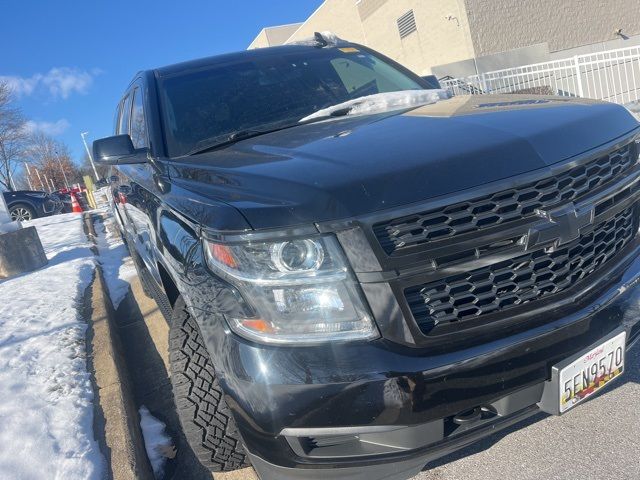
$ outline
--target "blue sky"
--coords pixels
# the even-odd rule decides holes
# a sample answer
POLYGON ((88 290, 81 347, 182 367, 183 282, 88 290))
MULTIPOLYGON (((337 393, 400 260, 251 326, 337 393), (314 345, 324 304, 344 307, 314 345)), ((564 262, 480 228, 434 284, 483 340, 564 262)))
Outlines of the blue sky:
POLYGON ((69 0, 4 0, 2 8, 0 62, 0 76, 10 81, 18 95, 18 104, 31 121, 31 128, 44 131, 67 143, 75 160, 80 161, 84 151, 79 132, 89 131, 88 141, 111 134, 113 112, 120 95, 135 73, 140 70, 230 51, 245 49, 264 26, 291 23, 304 20, 321 4, 321 0, 236 0, 228 1, 208 0, 111 0, 91 0, 82 2, 69 0))

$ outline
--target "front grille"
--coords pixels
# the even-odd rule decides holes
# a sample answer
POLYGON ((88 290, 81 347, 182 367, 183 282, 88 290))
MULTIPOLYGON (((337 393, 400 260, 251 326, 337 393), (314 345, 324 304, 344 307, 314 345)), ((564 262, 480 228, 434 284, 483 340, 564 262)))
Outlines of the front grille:
POLYGON ((428 284, 411 287, 405 290, 405 296, 411 311, 422 332, 427 334, 437 325, 450 322, 462 322, 496 312, 503 312, 509 309, 546 296, 559 293, 574 285, 592 274, 631 241, 637 228, 634 217, 635 208, 629 208, 595 227, 592 232, 551 252, 542 249, 485 267, 445 278, 428 284))
POLYGON ((636 154, 632 143, 583 165, 578 166, 552 177, 470 200, 410 215, 387 222, 374 225, 373 230, 383 250, 389 255, 403 253, 406 249, 430 242, 473 231, 478 231, 491 227, 534 215, 536 209, 548 210, 560 204, 578 200, 593 190, 623 176, 635 163, 636 154))

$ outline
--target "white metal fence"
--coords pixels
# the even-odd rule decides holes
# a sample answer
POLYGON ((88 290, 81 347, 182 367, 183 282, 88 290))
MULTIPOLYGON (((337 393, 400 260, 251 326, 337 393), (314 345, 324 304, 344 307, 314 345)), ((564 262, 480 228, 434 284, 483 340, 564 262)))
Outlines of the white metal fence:
POLYGON ((488 72, 463 78, 441 79, 441 85, 455 95, 502 93, 535 93, 594 98, 624 104, 640 100, 640 46, 632 47, 576 56, 570 58, 488 72))

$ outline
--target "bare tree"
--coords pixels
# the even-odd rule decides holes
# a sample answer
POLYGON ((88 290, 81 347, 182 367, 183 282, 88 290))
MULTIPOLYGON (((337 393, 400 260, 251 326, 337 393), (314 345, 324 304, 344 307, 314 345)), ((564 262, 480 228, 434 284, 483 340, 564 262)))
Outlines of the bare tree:
POLYGON ((20 109, 12 104, 13 99, 11 90, 6 82, 0 81, 0 186, 8 190, 13 190, 11 180, 17 169, 25 148, 28 135, 25 126, 25 121, 20 109))
POLYGON ((31 165, 33 169, 37 169, 41 176, 45 176, 52 180, 56 189, 64 188, 67 184, 82 183, 82 177, 80 171, 71 159, 70 153, 68 148, 65 144, 54 139, 42 133, 35 133, 29 137, 29 144, 25 151, 25 157, 31 165))

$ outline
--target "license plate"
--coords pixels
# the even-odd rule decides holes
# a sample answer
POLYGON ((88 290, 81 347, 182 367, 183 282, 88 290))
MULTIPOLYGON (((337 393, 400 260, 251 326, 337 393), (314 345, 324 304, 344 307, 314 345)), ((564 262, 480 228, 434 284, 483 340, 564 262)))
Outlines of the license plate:
POLYGON ((623 373, 624 369, 626 341, 626 332, 622 332, 593 349, 561 370, 559 375, 560 413, 565 412, 598 392, 623 373))

